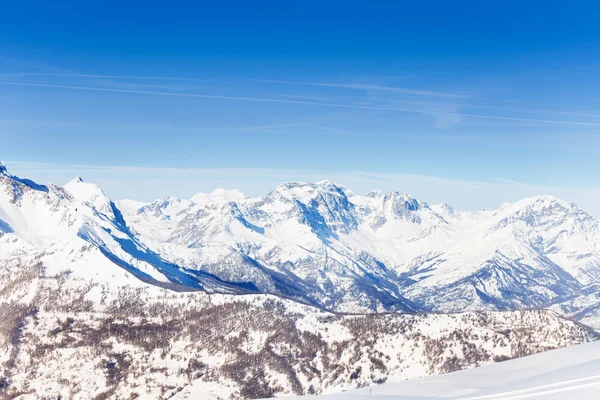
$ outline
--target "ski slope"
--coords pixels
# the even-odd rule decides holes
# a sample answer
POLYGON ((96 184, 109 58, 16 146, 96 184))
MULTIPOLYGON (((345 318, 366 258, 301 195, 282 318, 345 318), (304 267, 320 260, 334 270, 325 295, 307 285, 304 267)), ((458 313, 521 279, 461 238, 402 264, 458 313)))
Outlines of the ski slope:
POLYGON ((476 400, 519 400, 524 399, 563 400, 572 399, 583 400, 600 398, 600 342, 594 342, 546 352, 526 357, 453 373, 364 388, 333 395, 294 397, 299 400, 429 400, 435 399, 476 400))

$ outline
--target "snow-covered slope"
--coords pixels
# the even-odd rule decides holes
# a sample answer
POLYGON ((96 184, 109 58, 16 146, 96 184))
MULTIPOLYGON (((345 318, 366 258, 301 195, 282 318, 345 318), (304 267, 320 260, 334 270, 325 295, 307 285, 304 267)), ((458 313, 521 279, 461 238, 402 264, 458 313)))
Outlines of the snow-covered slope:
POLYGON ((77 178, 63 187, 39 184, 12 176, 3 166, 0 175, 0 259, 21 253, 39 256, 50 267, 63 264, 74 265, 84 261, 88 268, 80 273, 101 276, 138 277, 143 281, 180 290, 200 290, 225 293, 270 293, 338 312, 426 311, 449 312, 476 310, 503 310, 552 306, 558 312, 596 324, 598 304, 595 297, 600 280, 600 222, 577 207, 549 196, 530 198, 492 210, 464 213, 444 204, 433 207, 406 194, 371 192, 363 197, 329 181, 314 183, 292 182, 282 184, 262 198, 248 198, 238 191, 219 190, 185 199, 171 197, 146 204, 128 200, 113 202, 96 186, 77 178))
POLYGON ((119 209, 96 185, 84 182, 80 177, 62 187, 54 185, 42 185, 11 175, 3 165, 0 175, 0 261, 20 257, 41 260, 50 271, 61 270, 67 267, 82 278, 92 277, 102 282, 131 281, 140 286, 150 283, 179 290, 200 290, 239 293, 246 293, 246 289, 230 284, 210 275, 184 269, 166 261, 143 245, 127 225, 119 209))
POLYGON ((543 400, 595 400, 600 398, 600 341, 551 351, 501 363, 443 375, 369 387, 338 394, 319 397, 304 396, 292 398, 299 400, 363 400, 422 400, 426 399, 469 400, 518 400, 522 399, 543 400))
POLYGON ((267 295, 236 296, 198 292, 177 292, 151 285, 138 286, 118 280, 108 283, 92 278, 82 278, 66 270, 50 274, 39 261, 31 263, 18 258, 0 264, 0 398, 19 399, 202 399, 249 399, 276 396, 338 392, 368 385, 454 371, 597 339, 599 335, 590 329, 547 310, 414 315, 400 314, 337 315, 289 300, 267 295))
POLYGON ((446 205, 432 207, 398 191, 386 194, 376 191, 364 196, 355 195, 346 188, 325 181, 314 184, 296 182, 283 184, 263 198, 245 198, 240 193, 198 195, 189 200, 168 199, 147 205, 124 216, 147 246, 171 261, 187 268, 205 271, 234 282, 252 282, 259 291, 280 294, 339 311, 404 310, 460 311, 482 309, 509 309, 544 306, 576 295, 586 286, 597 283, 600 278, 600 223, 577 207, 549 196, 541 196, 503 205, 500 209, 477 212, 460 212, 446 205))
POLYGON ((255 398, 276 395, 328 393, 371 384, 443 373, 597 339, 597 332, 548 310, 467 312, 459 314, 338 314, 330 311, 364 311, 485 310, 550 305, 560 313, 594 322, 597 287, 598 222, 576 207, 548 197, 529 199, 494 210, 467 214, 447 206, 431 207, 405 194, 373 192, 363 197, 330 182, 282 184, 263 198, 248 198, 236 191, 218 191, 184 200, 172 198, 147 204, 131 201, 113 202, 101 189, 78 178, 64 186, 38 184, 12 175, 0 163, 0 395, 18 399, 57 398, 89 399, 128 398, 255 398))

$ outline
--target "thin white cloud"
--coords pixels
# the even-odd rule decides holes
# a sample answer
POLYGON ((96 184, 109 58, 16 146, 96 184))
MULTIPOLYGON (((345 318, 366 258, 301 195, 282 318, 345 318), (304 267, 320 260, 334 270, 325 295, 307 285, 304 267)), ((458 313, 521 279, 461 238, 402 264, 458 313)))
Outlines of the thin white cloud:
POLYGON ((368 84, 336 83, 303 82, 293 81, 269 80, 264 79, 262 80, 253 80, 257 82, 282 84, 310 86, 329 87, 370 91, 383 91, 401 93, 415 95, 436 97, 449 98, 467 98, 470 96, 463 94, 458 94, 421 90, 403 88, 368 84))
POLYGON ((113 79, 147 80, 177 81, 192 82, 201 82, 205 83, 209 82, 214 83, 215 81, 181 77, 150 76, 113 75, 93 74, 71 73, 32 73, 29 72, 25 73, 12 73, 0 74, 0 76, 9 77, 37 76, 44 77, 58 77, 81 78, 113 79))
MULTIPOLYGON (((301 82, 270 80, 251 79, 251 81, 258 82, 283 84, 304 85, 330 87, 376 91, 385 91, 409 94, 427 96, 449 98, 465 98, 469 96, 460 94, 445 93, 432 91, 410 89, 369 84, 346 84, 324 83, 301 82)), ((214 83, 214 80, 207 80, 194 78, 163 76, 147 76, 125 75, 90 74, 80 73, 48 73, 27 72, 23 73, 18 73, 0 74, 0 76, 9 77, 37 76, 46 77, 92 78, 100 79, 137 80, 152 80, 173 81, 214 83)))
MULTIPOLYGON (((168 76, 152 76, 97 74, 80 73, 48 65, 4 56, 0 55, 0 59, 7 60, 53 71, 54 72, 26 72, 0 73, 0 78, 6 79, 31 76, 50 77, 85 78, 127 80, 148 80, 194 82, 211 83, 222 83, 228 79, 214 80, 168 76)), ((308 82, 262 79, 249 79, 255 82, 328 87, 334 87, 370 91, 392 92, 443 98, 452 98, 461 99, 471 97, 466 94, 461 94, 412 89, 374 84, 314 82, 308 82)), ((534 114, 547 114, 579 117, 595 119, 600 118, 600 114, 568 111, 504 107, 470 103, 459 105, 463 107, 507 111, 534 114)), ((468 116, 480 118, 502 119, 525 122, 544 123, 561 123, 578 124, 578 121, 556 121, 536 119, 501 117, 487 115, 460 113, 448 113, 447 117, 468 116)), ((334 103, 340 100, 316 96, 305 96, 293 94, 275 94, 279 97, 286 97, 334 103)), ((186 89, 182 87, 173 88, 158 85, 154 86, 144 84, 143 87, 149 87, 162 88, 166 90, 181 91, 186 89)), ((435 111, 420 110, 412 110, 411 112, 427 113, 432 115, 443 116, 435 111)), ((421 104, 427 107, 436 105, 410 100, 410 106, 421 104)), ((406 78, 415 76, 400 76, 392 78, 406 78)), ((366 105, 363 106, 379 107, 376 105, 366 105)), ((371 79, 381 79, 381 77, 374 77, 371 79)), ((335 104, 332 106, 342 106, 342 104, 335 104)), ((395 108, 399 111, 404 110, 395 108)))
POLYGON ((553 110, 542 109, 520 108, 498 106, 494 106, 481 104, 474 104, 470 103, 463 105, 464 107, 482 109, 504 111, 532 114, 543 114, 558 115, 580 117, 594 119, 600 118, 600 114, 594 113, 575 112, 571 111, 553 110))
POLYGON ((143 90, 135 90, 85 86, 50 84, 26 82, 0 81, 0 85, 5 85, 29 87, 55 88, 87 91, 108 92, 164 96, 194 98, 259 102, 291 104, 353 109, 375 110, 401 112, 421 114, 426 115, 432 115, 439 119, 440 116, 455 117, 467 117, 483 119, 523 122, 547 124, 552 124, 586 126, 592 126, 596 127, 600 126, 600 122, 593 122, 562 120, 549 120, 498 116, 478 114, 454 112, 445 112, 441 111, 393 107, 348 103, 327 103, 312 101, 291 100, 272 98, 242 96, 220 95, 201 94, 195 93, 167 92, 143 90))

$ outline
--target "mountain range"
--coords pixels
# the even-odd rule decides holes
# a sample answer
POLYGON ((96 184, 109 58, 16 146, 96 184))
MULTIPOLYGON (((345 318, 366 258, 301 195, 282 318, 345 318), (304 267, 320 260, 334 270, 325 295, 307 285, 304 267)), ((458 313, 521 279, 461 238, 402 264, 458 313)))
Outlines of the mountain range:
POLYGON ((276 396, 332 393, 363 386, 450 372, 598 339, 598 333, 573 318, 598 328, 598 221, 575 206, 546 196, 503 205, 500 209, 475 212, 457 211, 446 205, 431 206, 399 192, 358 195, 332 182, 282 184, 264 197, 248 198, 238 191, 219 190, 182 200, 172 197, 147 204, 131 200, 112 201, 98 186, 77 178, 63 186, 41 184, 13 175, 0 163, 0 397, 14 399, 68 398, 73 399, 250 399, 276 396))
POLYGON ((596 326, 600 300, 600 222, 576 206, 546 195, 502 205, 499 209, 474 212, 456 210, 447 204, 430 205, 403 193, 374 191, 363 196, 328 181, 315 183, 293 182, 282 184, 263 197, 251 198, 236 190, 220 190, 186 199, 169 198, 145 204, 131 200, 112 201, 99 187, 77 178, 63 186, 43 185, 11 175, 2 164, 0 180, 0 258, 26 253, 42 259, 47 267, 84 264, 86 273, 108 281, 106 264, 119 265, 128 278, 180 291, 200 290, 210 293, 245 294, 272 294, 331 311, 346 313, 383 312, 453 312, 487 310, 507 310, 549 307, 562 314, 596 326))

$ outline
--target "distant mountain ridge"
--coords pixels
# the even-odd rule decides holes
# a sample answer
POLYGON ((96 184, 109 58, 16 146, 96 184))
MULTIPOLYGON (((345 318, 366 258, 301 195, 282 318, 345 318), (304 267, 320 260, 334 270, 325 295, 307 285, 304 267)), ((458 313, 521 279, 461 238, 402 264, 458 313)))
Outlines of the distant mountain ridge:
POLYGON ((460 212, 446 205, 430 206, 405 194, 373 192, 363 197, 330 182, 282 184, 264 197, 248 198, 238 191, 221 190, 187 199, 170 198, 149 203, 111 200, 100 188, 78 177, 64 186, 43 185, 11 175, 5 167, 0 171, 0 397, 19 399, 198 398, 216 400, 335 392, 377 383, 449 372, 594 340, 600 335, 581 323, 563 318, 558 313, 597 327, 600 305, 597 266, 597 221, 578 208, 550 197, 539 197, 476 213, 460 212), (552 310, 489 311, 549 306, 552 310))
POLYGON ((375 191, 363 196, 326 180, 316 183, 290 182, 282 184, 263 197, 249 198, 238 191, 219 190, 185 199, 171 197, 146 204, 129 200, 112 201, 101 189, 78 178, 64 186, 42 185, 12 176, 2 164, 0 170, 0 259, 26 253, 44 260, 48 267, 81 263, 88 265, 87 273, 100 277, 114 264, 124 272, 110 272, 129 280, 132 274, 144 282, 181 291, 192 290, 233 294, 270 293, 337 312, 451 312, 481 310, 506 310, 550 306, 558 312, 596 325, 596 286, 600 284, 600 222, 581 209, 550 196, 540 196, 501 206, 498 210, 471 212, 459 211, 446 204, 431 206, 404 193, 375 191))

